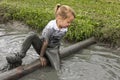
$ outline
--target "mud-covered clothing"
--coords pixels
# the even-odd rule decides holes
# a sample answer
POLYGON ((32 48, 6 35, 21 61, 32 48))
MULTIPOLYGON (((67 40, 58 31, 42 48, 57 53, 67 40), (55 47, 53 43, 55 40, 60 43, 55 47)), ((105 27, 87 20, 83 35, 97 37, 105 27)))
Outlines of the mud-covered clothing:
POLYGON ((59 51, 60 42, 63 37, 67 31, 67 28, 64 28, 60 29, 57 27, 56 20, 53 20, 49 22, 43 30, 41 37, 40 38, 37 34, 33 33, 28 36, 24 41, 21 47, 21 49, 19 53, 12 55, 6 57, 8 63, 13 64, 13 65, 18 63, 20 62, 21 64, 22 58, 23 58, 25 57, 27 52, 31 45, 32 45, 36 52, 40 55, 40 53, 43 43, 44 40, 47 40, 48 41, 48 45, 46 53, 44 56, 49 59, 53 66, 54 67, 57 69, 60 65, 57 64, 60 64, 59 51), (53 59, 52 59, 54 55, 54 57, 58 57, 53 59), (53 63, 51 62, 55 62, 54 61, 58 63, 53 63), (52 56, 50 55, 51 53, 52 55, 52 56), (58 67, 55 67, 56 66, 58 67))
POLYGON ((67 31, 67 28, 63 28, 59 29, 57 25, 56 20, 51 20, 46 26, 43 30, 42 35, 42 37, 48 41, 48 47, 55 47, 61 44, 60 43, 60 42, 62 38, 63 38, 67 31))

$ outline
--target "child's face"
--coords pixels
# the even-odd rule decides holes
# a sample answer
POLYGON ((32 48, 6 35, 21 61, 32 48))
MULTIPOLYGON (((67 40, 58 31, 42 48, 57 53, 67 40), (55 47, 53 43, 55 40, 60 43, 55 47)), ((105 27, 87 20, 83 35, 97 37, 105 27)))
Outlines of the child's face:
POLYGON ((65 28, 69 27, 73 20, 74 20, 74 16, 70 13, 66 14, 68 15, 68 18, 64 19, 59 19, 58 22, 59 20, 58 24, 60 28, 65 28))

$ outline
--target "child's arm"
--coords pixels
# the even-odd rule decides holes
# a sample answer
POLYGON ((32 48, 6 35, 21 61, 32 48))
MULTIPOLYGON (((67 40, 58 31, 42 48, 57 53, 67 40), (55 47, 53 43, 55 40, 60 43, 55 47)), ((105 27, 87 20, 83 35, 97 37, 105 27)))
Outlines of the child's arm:
POLYGON ((40 57, 41 65, 44 66, 47 64, 46 58, 44 56, 48 43, 48 41, 46 40, 44 40, 43 43, 40 54, 40 57))
POLYGON ((44 56, 46 50, 49 43, 49 40, 51 35, 53 31, 51 26, 50 26, 48 22, 48 25, 44 28, 42 33, 43 41, 42 47, 40 53, 40 59, 42 66, 45 66, 46 64, 46 60, 44 56))
POLYGON ((48 45, 48 41, 46 40, 44 40, 43 43, 40 54, 41 57, 43 57, 45 53, 46 49, 48 45))

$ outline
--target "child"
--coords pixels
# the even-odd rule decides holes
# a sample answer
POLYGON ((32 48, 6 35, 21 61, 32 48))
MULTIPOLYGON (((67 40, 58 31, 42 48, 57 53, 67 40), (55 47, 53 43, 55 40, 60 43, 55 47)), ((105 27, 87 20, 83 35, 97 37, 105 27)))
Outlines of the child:
MULTIPOLYGON (((41 37, 40 39, 36 34, 33 34, 27 37, 25 41, 24 41, 20 52, 12 56, 10 56, 6 57, 7 61, 11 66, 13 68, 18 66, 22 64, 22 58, 24 58, 28 49, 29 49, 31 45, 33 46, 35 50, 40 56, 40 61, 42 66, 44 66, 48 63, 47 62, 46 58, 49 58, 50 61, 50 63, 52 58, 50 58, 51 54, 54 53, 55 53, 55 54, 57 58, 58 64, 60 60, 59 57, 59 48, 61 39, 63 38, 66 33, 68 28, 74 19, 75 17, 75 11, 74 13, 73 9, 66 5, 60 5, 58 4, 55 9, 55 20, 51 20, 46 26, 43 30, 41 37), (50 51, 50 49, 52 50, 53 48, 53 52, 50 51), (48 52, 47 50, 48 48, 48 52)), ((54 64, 55 63, 51 64, 56 68, 54 64)), ((58 66, 60 65, 55 64, 58 66)))

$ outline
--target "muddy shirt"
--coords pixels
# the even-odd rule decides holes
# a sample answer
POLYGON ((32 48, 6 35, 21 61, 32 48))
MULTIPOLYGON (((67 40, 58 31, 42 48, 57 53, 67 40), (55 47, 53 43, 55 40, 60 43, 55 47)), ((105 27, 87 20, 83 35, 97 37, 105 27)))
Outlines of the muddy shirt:
POLYGON ((48 47, 55 47, 61 44, 60 43, 60 42, 62 38, 63 38, 67 31, 67 28, 65 28, 59 29, 56 23, 56 20, 51 20, 45 27, 43 30, 42 35, 43 39, 47 40, 48 42, 48 47))

